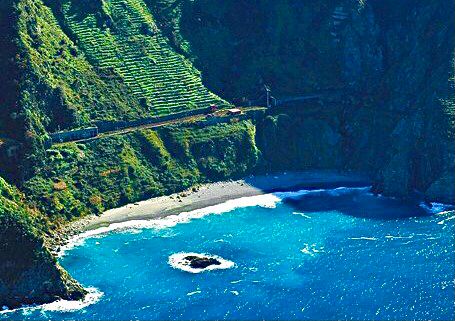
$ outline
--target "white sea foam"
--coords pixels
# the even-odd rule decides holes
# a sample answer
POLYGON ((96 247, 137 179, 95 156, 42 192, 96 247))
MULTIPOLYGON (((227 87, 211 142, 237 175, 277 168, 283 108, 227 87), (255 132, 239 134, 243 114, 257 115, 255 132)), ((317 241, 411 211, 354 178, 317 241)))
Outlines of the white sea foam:
POLYGON ((198 290, 196 291, 195 291, 187 293, 187 296, 192 296, 198 294, 202 293, 200 292, 202 291, 198 290))
POLYGON ((386 235, 385 238, 388 239, 410 239, 414 237, 413 235, 407 236, 400 236, 386 235))
POLYGON ((332 196, 338 196, 354 192, 370 192, 371 186, 365 187, 341 187, 330 189, 320 189, 306 190, 302 190, 287 192, 282 192, 272 193, 276 196, 281 200, 286 199, 290 199, 299 198, 305 195, 320 194, 324 193, 328 194, 332 196))
POLYGON ((291 214, 298 215, 299 215, 308 219, 312 219, 311 218, 310 216, 305 214, 306 213, 300 212, 294 212, 291 214))
POLYGON ((212 270, 223 269, 227 269, 231 268, 235 266, 234 262, 227 260, 215 255, 197 253, 189 252, 179 252, 181 253, 176 253, 170 256, 168 262, 173 268, 182 270, 186 272, 193 273, 199 273, 212 270), (202 258, 211 258, 215 259, 222 264, 216 265, 211 265, 203 269, 195 269, 190 266, 188 261, 184 258, 188 256, 194 256, 202 258))
POLYGON ((368 192, 371 187, 338 187, 340 188, 328 189, 304 190, 285 192, 279 192, 248 197, 245 197, 229 200, 223 203, 187 212, 183 212, 177 215, 171 215, 160 219, 144 220, 133 220, 120 223, 113 223, 108 226, 84 232, 75 236, 67 242, 67 244, 61 247, 58 256, 63 256, 69 250, 75 247, 82 245, 87 238, 101 237, 105 234, 116 231, 116 232, 123 231, 125 232, 134 231, 136 234, 138 229, 150 228, 159 229, 170 228, 182 223, 188 223, 192 220, 201 218, 208 215, 215 215, 230 212, 238 208, 252 207, 257 206, 265 208, 275 208, 282 200, 291 198, 295 199, 309 194, 328 193, 335 196, 345 194, 354 191, 363 191, 368 192))
POLYGON ((437 224, 441 225, 445 224, 446 221, 454 220, 455 218, 455 216, 450 216, 452 217, 449 217, 437 223, 437 224))
POLYGON ((313 256, 315 255, 311 252, 310 251, 308 248, 304 248, 300 250, 302 253, 312 256, 313 256))
POLYGON ((233 284, 236 284, 242 282, 242 280, 237 280, 236 281, 232 281, 229 283, 233 284))
POLYGON ((315 256, 317 253, 324 252, 324 247, 318 248, 317 248, 316 244, 311 244, 304 243, 305 247, 300 250, 301 253, 311 256, 315 256))
POLYGON ((97 303, 103 295, 104 293, 95 288, 87 288, 88 293, 83 300, 79 301, 58 300, 52 303, 46 304, 41 307, 43 311, 64 312, 71 312, 79 310, 85 308, 90 305, 97 303))
POLYGON ((88 293, 83 300, 72 301, 66 300, 61 299, 53 302, 41 305, 37 305, 27 306, 20 308, 12 310, 8 310, 0 311, 0 315, 15 312, 20 312, 25 315, 29 314, 32 312, 39 310, 43 313, 48 312, 72 312, 83 309, 89 306, 98 302, 104 293, 93 287, 86 288, 88 293))
POLYGON ((171 215, 160 219, 144 220, 135 220, 119 223, 113 223, 108 226, 84 232, 74 237, 65 245, 60 248, 59 256, 63 256, 65 252, 75 247, 83 244, 86 239, 95 237, 99 237, 105 234, 115 231, 136 231, 139 229, 149 228, 160 229, 173 227, 182 223, 188 223, 194 219, 198 219, 211 214, 220 214, 232 211, 238 208, 257 206, 268 208, 273 208, 282 200, 273 194, 266 194, 250 197, 246 197, 225 201, 227 202, 188 212, 183 212, 177 215, 171 215))
POLYGON ((428 212, 434 214, 440 215, 448 213, 453 212, 454 208, 454 206, 452 205, 434 202, 430 203, 430 207, 427 203, 424 202, 420 202, 419 206, 428 212))
POLYGON ((455 214, 455 207, 452 205, 445 204, 441 203, 430 203, 430 207, 427 203, 423 202, 422 201, 419 205, 419 206, 428 212, 442 217, 447 216, 436 224, 443 225, 448 221, 455 219, 454 212, 455 214), (453 215, 451 216, 448 215, 453 215))
POLYGON ((360 237, 353 237, 348 239, 355 240, 364 240, 373 241, 377 241, 377 238, 373 237, 367 237, 364 236, 360 237))

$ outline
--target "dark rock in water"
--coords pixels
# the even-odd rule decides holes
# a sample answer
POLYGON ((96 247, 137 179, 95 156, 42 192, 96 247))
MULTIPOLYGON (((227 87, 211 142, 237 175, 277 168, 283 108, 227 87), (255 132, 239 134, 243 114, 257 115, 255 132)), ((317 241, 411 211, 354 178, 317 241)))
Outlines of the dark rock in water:
POLYGON ((205 257, 191 256, 186 256, 184 259, 189 262, 190 267, 196 269, 204 269, 212 265, 221 265, 221 262, 214 258, 205 257))

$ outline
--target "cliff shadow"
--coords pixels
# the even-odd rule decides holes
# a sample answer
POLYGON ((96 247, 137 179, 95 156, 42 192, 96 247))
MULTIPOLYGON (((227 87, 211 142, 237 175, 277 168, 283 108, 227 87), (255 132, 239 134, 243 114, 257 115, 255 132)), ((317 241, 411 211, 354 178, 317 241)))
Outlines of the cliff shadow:
POLYGON ((336 211, 353 217, 382 220, 391 220, 427 216, 432 215, 423 209, 416 200, 403 200, 375 195, 367 188, 340 188, 328 190, 313 190, 299 197, 283 199, 283 202, 301 212, 330 211, 336 211))

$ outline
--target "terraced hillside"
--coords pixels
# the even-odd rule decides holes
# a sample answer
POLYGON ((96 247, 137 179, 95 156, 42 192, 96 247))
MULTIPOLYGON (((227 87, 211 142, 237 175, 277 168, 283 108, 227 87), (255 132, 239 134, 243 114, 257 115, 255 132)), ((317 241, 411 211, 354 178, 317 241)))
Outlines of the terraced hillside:
POLYGON ((190 62, 173 50, 156 25, 154 19, 149 10, 142 0, 110 0, 89 2, 80 0, 64 0, 59 11, 64 25, 72 35, 79 48, 83 50, 87 58, 92 64, 101 69, 112 71, 120 76, 145 109, 146 116, 155 115, 164 115, 190 109, 205 108, 212 104, 224 105, 227 103, 206 89, 200 80, 200 73, 192 66, 190 62))
MULTIPOLYGON (((18 83, 19 97, 17 102, 12 104, 17 120, 21 119, 32 134, 27 137, 41 139, 46 132, 52 132, 61 129, 85 126, 94 120, 138 119, 143 109, 125 85, 120 81, 119 77, 110 73, 101 73, 89 63, 77 46, 66 34, 60 26, 51 9, 40 0, 22 0, 17 2, 14 15, 17 20, 17 53, 13 61, 19 70, 17 78, 13 81, 18 83)), ((6 115, 5 123, 10 123, 12 118, 6 115)), ((8 0, 12 9, 15 0, 8 0)), ((12 73, 6 69, 5 74, 12 73)))

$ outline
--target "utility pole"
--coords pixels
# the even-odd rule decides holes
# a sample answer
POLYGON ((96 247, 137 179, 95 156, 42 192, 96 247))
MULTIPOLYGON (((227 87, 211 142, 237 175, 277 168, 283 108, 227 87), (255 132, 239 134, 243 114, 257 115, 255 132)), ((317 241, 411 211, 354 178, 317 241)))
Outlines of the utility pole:
POLYGON ((269 86, 265 85, 264 84, 264 88, 266 92, 266 100, 267 108, 271 108, 272 107, 271 100, 271 90, 269 86))

